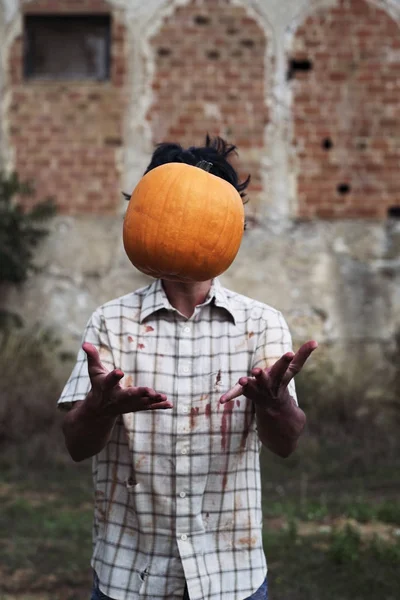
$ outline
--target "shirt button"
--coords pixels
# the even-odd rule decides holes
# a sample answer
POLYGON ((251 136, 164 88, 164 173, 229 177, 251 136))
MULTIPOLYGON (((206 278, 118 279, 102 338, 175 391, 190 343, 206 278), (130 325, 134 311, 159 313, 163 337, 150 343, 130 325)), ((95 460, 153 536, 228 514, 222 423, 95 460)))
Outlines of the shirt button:
POLYGON ((184 447, 181 451, 182 456, 183 455, 186 455, 187 453, 187 451, 184 447))
POLYGON ((187 327, 184 327, 184 332, 189 333, 191 332, 191 328, 189 326, 185 326, 187 327))
POLYGON ((184 492, 180 492, 180 494, 179 494, 181 498, 185 498, 186 497, 186 493, 184 492))
POLYGON ((183 370, 184 373, 188 373, 189 371, 189 367, 184 367, 183 370))
POLYGON ((187 536, 188 535, 185 534, 181 535, 181 539, 182 541, 186 541, 187 540, 187 536))
POLYGON ((185 407, 181 410, 183 410, 183 413, 187 414, 189 412, 189 408, 187 407, 185 407))

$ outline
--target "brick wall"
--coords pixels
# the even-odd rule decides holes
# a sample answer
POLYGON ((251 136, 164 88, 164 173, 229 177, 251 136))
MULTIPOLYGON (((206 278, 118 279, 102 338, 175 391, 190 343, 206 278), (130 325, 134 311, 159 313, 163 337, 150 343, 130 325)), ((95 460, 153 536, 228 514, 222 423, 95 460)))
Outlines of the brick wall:
POLYGON ((298 61, 289 72, 293 89, 294 142, 297 150, 299 174, 298 179, 299 216, 305 218, 319 217, 324 218, 371 217, 384 218, 390 206, 399 205, 400 188, 400 30, 396 23, 383 11, 363 0, 340 0, 334 9, 320 11, 309 17, 297 31, 291 58, 298 61))
POLYGON ((206 132, 220 135, 235 143, 239 149, 242 177, 252 174, 252 182, 249 191, 249 208, 254 210, 262 187, 260 169, 260 159, 264 146, 264 130, 269 117, 265 99, 265 62, 266 40, 263 32, 257 22, 248 16, 244 8, 225 1, 205 0, 201 2, 193 0, 186 5, 178 7, 172 15, 166 18, 160 30, 150 41, 156 57, 156 67, 152 85, 154 98, 148 117, 151 123, 153 142, 176 141, 187 146, 203 143, 206 132))
MULTIPOLYGON (((9 141, 15 152, 15 167, 20 176, 34 181, 38 199, 53 195, 59 205, 60 211, 66 214, 100 213, 107 214, 115 213, 120 203, 120 174, 118 168, 118 151, 123 145, 122 127, 125 108, 125 28, 115 14, 112 21, 111 60, 111 76, 108 82, 56 81, 24 81, 23 68, 23 36, 16 38, 9 52, 8 71, 8 89, 10 96, 7 118, 9 141)), ((94 14, 109 13, 109 5, 99 0, 38 0, 25 4, 25 12, 29 14, 94 14)))
MULTIPOLYGON (((389 207, 399 205, 400 187, 400 42, 399 27, 387 13, 365 0, 337 0, 336 7, 316 10, 297 30, 288 60, 288 84, 293 92, 292 114, 294 139, 279 142, 288 155, 293 142, 297 161, 297 208, 294 215, 303 218, 345 218, 364 217, 385 218, 389 207)), ((275 64, 266 57, 271 46, 280 51, 274 40, 266 38, 262 27, 243 7, 228 0, 191 0, 173 10, 150 40, 153 57, 152 102, 147 115, 154 143, 167 140, 189 145, 202 143, 206 132, 222 135, 239 146, 241 176, 251 173, 248 213, 256 213, 260 202, 267 203, 276 192, 263 188, 261 157, 271 152, 265 146, 265 128, 271 117, 266 97, 273 101, 272 93, 267 88, 274 80, 275 64)), ((56 198, 61 212, 68 214, 98 213, 114 214, 120 206, 121 171, 124 149, 123 128, 129 101, 133 107, 148 97, 147 89, 137 86, 133 92, 127 85, 127 65, 132 64, 126 40, 126 12, 113 9, 111 79, 107 82, 52 82, 24 81, 22 35, 15 39, 9 51, 5 87, 7 91, 6 127, 16 169, 22 177, 34 179, 38 199, 50 195, 56 198)), ((111 4, 102 0, 36 0, 23 3, 22 10, 32 14, 109 14, 111 4)), ((146 85, 147 65, 140 64, 141 71, 136 80, 146 85)), ((279 164, 270 166, 279 175, 279 164)), ((271 205, 280 201, 273 196, 271 205)))

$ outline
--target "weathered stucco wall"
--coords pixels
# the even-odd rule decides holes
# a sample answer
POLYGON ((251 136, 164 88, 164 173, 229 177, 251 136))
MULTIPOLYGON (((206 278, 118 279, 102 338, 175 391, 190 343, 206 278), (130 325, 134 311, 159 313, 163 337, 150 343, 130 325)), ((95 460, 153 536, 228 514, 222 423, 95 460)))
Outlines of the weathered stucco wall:
MULTIPOLYGON (((298 46, 298 29, 314 15, 361 5, 364 0, 323 0, 317 1, 279 0, 234 1, 236 19, 260 34, 256 43, 265 54, 262 95, 258 86, 246 102, 252 106, 240 107, 240 90, 231 92, 229 111, 240 110, 244 119, 237 122, 237 136, 253 131, 256 149, 243 147, 243 167, 257 171, 248 209, 252 219, 236 262, 221 279, 227 286, 280 308, 289 321, 296 343, 312 336, 332 349, 332 354, 345 358, 357 346, 362 354, 370 347, 379 355, 390 347, 400 326, 400 227, 394 219, 387 220, 383 209, 376 212, 377 219, 363 220, 363 192, 357 191, 356 204, 360 210, 352 210, 352 219, 305 221, 306 211, 307 194, 301 193, 307 173, 320 167, 323 150, 313 151, 311 143, 307 162, 302 154, 312 136, 299 145, 296 114, 304 117, 304 74, 288 81, 288 61, 298 46), (263 107, 251 121, 253 103, 263 107)), ((94 200, 92 210, 73 215, 62 214, 55 219, 49 239, 39 250, 37 261, 43 270, 20 290, 10 289, 6 301, 30 322, 43 321, 59 329, 67 347, 76 351, 84 325, 93 309, 107 300, 145 284, 150 280, 133 269, 123 251, 121 237, 123 203, 116 203, 114 215, 98 209, 94 200)), ((168 130, 171 137, 175 123, 166 123, 160 85, 187 85, 188 103, 193 90, 192 84, 161 76, 165 68, 173 73, 172 55, 156 49, 166 48, 168 27, 173 26, 175 12, 182 20, 192 18, 194 9, 204 12, 208 3, 191 0, 114 0, 108 3, 124 22, 127 68, 124 92, 123 143, 118 153, 120 172, 116 171, 115 199, 121 190, 130 191, 139 179, 151 153, 152 145, 168 130)), ((4 42, 2 50, 2 157, 8 168, 17 166, 17 150, 10 133, 10 90, 7 73, 16 39, 21 32, 21 13, 17 2, 3 0, 4 42)), ((176 132, 176 141, 188 140, 206 117, 217 126, 225 105, 218 100, 205 100, 197 87, 196 106, 200 112, 199 119, 187 118, 176 132)), ((400 23, 400 0, 371 1, 367 4, 385 12, 389 23, 400 23)), ((399 146, 399 115, 393 110, 390 143, 395 156, 399 146)), ((330 160, 342 161, 350 174, 347 149, 330 160)), ((387 207, 396 203, 395 196, 382 200, 378 189, 375 200, 387 207)), ((209 48, 214 73, 219 73, 214 46, 209 48)), ((379 176, 390 186, 390 173, 382 169, 379 176)), ((400 39, 394 31, 389 44, 396 46, 400 39)), ((225 91, 229 94, 229 81, 219 79, 225 91)), ((317 92, 318 82, 314 77, 311 92, 317 92)), ((222 35, 221 56, 227 48, 222 35)), ((324 173, 315 184, 324 186, 324 173)), ((315 121, 310 120, 310 130, 315 131, 315 121)), ((336 123, 332 137, 341 129, 336 123)), ((234 78, 234 85, 246 83, 234 78)), ((79 190, 80 182, 76 177, 74 183, 79 190)), ((254 48, 245 44, 243 51, 254 48)), ((381 151, 381 164, 386 160, 381 151)))
MULTIPOLYGON (((226 286, 256 298, 280 309, 289 322, 296 345, 312 337, 326 346, 335 360, 346 361, 347 353, 359 352, 361 359, 369 350, 378 357, 387 358, 384 354, 392 350, 394 337, 400 326, 400 228, 397 222, 383 224, 358 222, 316 222, 278 225, 267 222, 246 232, 241 249, 234 263, 221 279, 226 286)), ((132 267, 124 253, 121 241, 121 219, 104 216, 94 220, 87 217, 62 217, 56 219, 51 236, 38 252, 38 263, 43 271, 26 284, 21 292, 14 289, 9 292, 8 305, 32 322, 44 322, 62 331, 67 349, 76 350, 85 324, 91 312, 103 302, 147 284, 150 280, 132 267)))

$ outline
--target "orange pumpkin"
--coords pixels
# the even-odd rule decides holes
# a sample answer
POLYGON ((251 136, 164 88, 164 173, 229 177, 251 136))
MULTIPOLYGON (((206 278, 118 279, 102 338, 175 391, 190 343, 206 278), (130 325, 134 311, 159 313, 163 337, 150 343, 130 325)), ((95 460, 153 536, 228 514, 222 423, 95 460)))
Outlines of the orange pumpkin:
POLYGON ((124 220, 123 231, 123 240, 126 253, 134 266, 144 273, 153 277, 185 282, 209 280, 223 273, 231 264, 239 249, 244 229, 244 210, 241 196, 230 183, 200 168, 181 163, 167 163, 150 171, 140 180, 131 197, 124 220))

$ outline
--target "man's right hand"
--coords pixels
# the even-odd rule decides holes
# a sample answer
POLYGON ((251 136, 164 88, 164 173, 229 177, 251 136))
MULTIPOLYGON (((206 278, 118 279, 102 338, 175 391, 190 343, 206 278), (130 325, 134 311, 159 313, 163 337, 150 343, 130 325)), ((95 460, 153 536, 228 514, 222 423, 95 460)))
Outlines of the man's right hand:
POLYGON ((123 388, 120 384, 120 380, 124 377, 124 373, 120 370, 116 369, 110 372, 102 364, 97 350, 91 343, 84 343, 82 347, 87 356, 88 364, 88 371, 92 387, 91 393, 87 396, 86 401, 87 408, 98 416, 115 416, 126 413, 148 410, 172 408, 172 403, 168 401, 166 395, 158 393, 153 389, 146 387, 129 387, 123 388))

